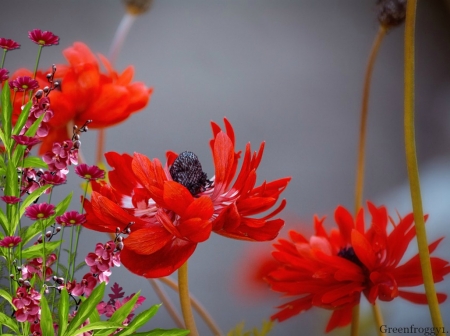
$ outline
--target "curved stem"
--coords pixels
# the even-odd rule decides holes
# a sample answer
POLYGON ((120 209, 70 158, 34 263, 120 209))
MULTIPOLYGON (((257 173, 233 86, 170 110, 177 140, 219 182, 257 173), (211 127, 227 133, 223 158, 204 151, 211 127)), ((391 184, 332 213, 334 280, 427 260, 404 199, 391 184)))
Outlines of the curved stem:
POLYGON ((372 307, 374 318, 376 322, 378 333, 379 336, 387 335, 385 333, 381 331, 383 329, 380 327, 384 325, 383 317, 381 313, 381 310, 377 302, 376 301, 372 307))
POLYGON ((178 280, 179 292, 180 304, 182 312, 183 317, 185 322, 185 327, 190 330, 190 335, 195 336, 199 336, 196 326, 194 318, 190 301, 189 289, 188 284, 188 262, 186 261, 178 270, 178 280))
POLYGON ((119 52, 122 48, 122 46, 137 16, 129 13, 125 13, 116 31, 108 54, 111 64, 114 64, 117 58, 119 52))
MULTIPOLYGON (((190 298, 192 306, 197 312, 213 333, 214 335, 219 336, 223 334, 220 329, 216 323, 206 310, 194 296, 190 295, 190 298)), ((178 293, 178 284, 169 277, 163 277, 157 279, 159 280, 178 293)))
POLYGON ((158 283, 155 279, 147 279, 160 300, 162 301, 163 305, 177 326, 179 328, 183 328, 184 324, 172 303, 158 283))
POLYGON ((410 188, 416 233, 421 267, 425 290, 433 326, 439 330, 443 330, 444 326, 440 311, 435 289, 429 252, 425 227, 423 211, 415 142, 414 121, 414 60, 415 47, 414 43, 417 0, 409 0, 407 3, 407 8, 405 26, 405 35, 404 44, 405 48, 404 63, 404 123, 406 159, 410 188))
POLYGON ((387 31, 382 25, 381 25, 375 38, 370 52, 365 74, 363 91, 360 126, 359 139, 356 180, 355 187, 355 213, 357 213, 362 204, 364 180, 364 165, 365 153, 366 131, 367 127, 368 105, 369 101, 371 80, 374 66, 380 45, 387 31))

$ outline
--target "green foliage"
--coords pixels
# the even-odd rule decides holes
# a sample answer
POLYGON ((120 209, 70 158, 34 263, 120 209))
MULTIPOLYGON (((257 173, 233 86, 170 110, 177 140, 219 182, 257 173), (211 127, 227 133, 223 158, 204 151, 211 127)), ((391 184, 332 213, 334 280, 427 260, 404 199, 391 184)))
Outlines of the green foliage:
POLYGON ((117 334, 115 335, 120 336, 125 336, 130 335, 132 334, 150 320, 156 313, 161 305, 159 304, 153 306, 137 315, 133 319, 129 324, 127 328, 121 331, 117 334))

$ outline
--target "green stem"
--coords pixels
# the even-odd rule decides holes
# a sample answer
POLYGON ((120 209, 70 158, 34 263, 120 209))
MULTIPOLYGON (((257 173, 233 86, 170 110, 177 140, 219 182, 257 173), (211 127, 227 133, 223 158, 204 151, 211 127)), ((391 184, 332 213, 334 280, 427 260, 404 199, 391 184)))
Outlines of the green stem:
POLYGON ((5 61, 7 50, 8 49, 3 49, 3 54, 0 68, 3 68, 5 61))
MULTIPOLYGON (((76 231, 77 230, 76 236, 75 251, 73 263, 72 268, 72 278, 74 277, 76 261, 77 251, 78 246, 79 238, 81 231, 82 226, 81 225, 77 225, 76 231)), ((81 204, 80 214, 83 214, 83 209, 84 211, 83 204, 86 197, 88 188, 89 186, 89 182, 86 182, 84 191, 83 200, 81 204)))
POLYGON ((36 75, 39 63, 42 50, 43 46, 41 45, 40 44, 38 48, 38 52, 37 56, 34 70, 33 75, 33 79, 37 78, 36 77, 36 75))
POLYGON ((185 322, 185 326, 190 332, 191 336, 199 336, 196 326, 194 318, 190 301, 188 282, 188 262, 186 261, 178 270, 178 281, 180 304, 181 308, 183 317, 185 322))
POLYGON ((43 260, 42 261, 43 283, 45 283, 46 279, 46 266, 45 249, 46 245, 45 241, 46 241, 45 231, 45 227, 44 223, 42 219, 40 219, 39 222, 41 227, 42 235, 43 252, 42 257, 43 260))
POLYGON ((444 330, 443 322, 435 289, 429 252, 424 219, 421 194, 415 142, 414 119, 414 63, 415 45, 414 41, 417 0, 409 0, 407 3, 407 8, 405 26, 405 33, 404 48, 405 48, 404 63, 404 123, 406 159, 414 218, 421 267, 425 290, 431 317, 433 325, 436 330, 444 330))

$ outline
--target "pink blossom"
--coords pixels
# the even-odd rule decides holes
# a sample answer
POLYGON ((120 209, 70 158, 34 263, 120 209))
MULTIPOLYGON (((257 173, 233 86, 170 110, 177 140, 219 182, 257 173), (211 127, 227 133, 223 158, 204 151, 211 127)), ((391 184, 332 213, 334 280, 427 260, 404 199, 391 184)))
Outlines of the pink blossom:
POLYGON ((39 87, 38 81, 31 78, 32 77, 25 76, 21 76, 10 82, 9 85, 11 89, 17 91, 21 92, 29 90, 33 90, 39 87))
POLYGON ((86 164, 81 164, 75 168, 75 173, 84 179, 90 180, 90 181, 99 179, 103 179, 105 176, 105 171, 100 169, 98 166, 90 166, 86 164))
POLYGON ((33 220, 37 220, 44 219, 48 218, 54 214, 55 214, 55 206, 51 204, 45 203, 39 203, 41 204, 36 204, 28 206, 25 211, 25 216, 33 220))
POLYGON ((53 34, 52 32, 48 31, 43 31, 39 29, 35 29, 33 30, 28 32, 28 35, 31 40, 35 43, 41 46, 45 46, 58 45, 59 43, 59 37, 53 34))
POLYGON ((2 196, 0 197, 5 203, 10 204, 16 204, 21 201, 21 198, 14 196, 2 196))
POLYGON ((67 226, 78 225, 83 224, 86 220, 86 216, 82 214, 80 214, 76 211, 68 211, 63 214, 63 215, 56 217, 56 222, 59 224, 63 226, 67 226))
POLYGON ((0 38, 0 48, 1 48, 8 51, 20 48, 20 44, 19 44, 13 40, 12 39, 0 38))
POLYGON ((0 245, 1 247, 10 248, 17 246, 22 240, 21 237, 17 236, 7 236, 0 240, 0 245))
POLYGON ((2 82, 8 79, 9 77, 9 72, 8 70, 4 68, 0 68, 0 82, 2 82))

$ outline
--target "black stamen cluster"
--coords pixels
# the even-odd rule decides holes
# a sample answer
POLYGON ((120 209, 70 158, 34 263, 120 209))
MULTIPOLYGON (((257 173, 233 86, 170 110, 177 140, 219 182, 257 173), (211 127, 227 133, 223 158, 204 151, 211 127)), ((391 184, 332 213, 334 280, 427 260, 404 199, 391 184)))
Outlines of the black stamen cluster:
POLYGON ((338 256, 339 256, 352 262, 358 265, 359 266, 364 267, 364 266, 355 253, 353 247, 345 247, 338 252, 338 256))
POLYGON ((207 179, 207 174, 203 172, 201 164, 197 156, 193 153, 189 151, 185 151, 180 153, 170 168, 169 172, 173 180, 181 184, 187 188, 193 196, 205 190, 205 188, 212 183, 207 179))

